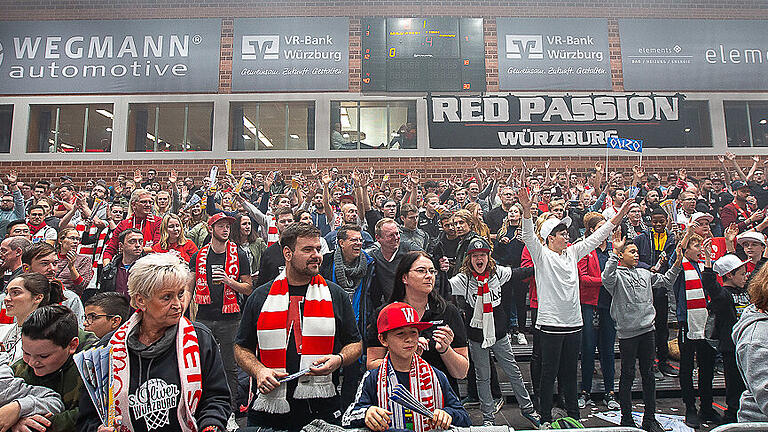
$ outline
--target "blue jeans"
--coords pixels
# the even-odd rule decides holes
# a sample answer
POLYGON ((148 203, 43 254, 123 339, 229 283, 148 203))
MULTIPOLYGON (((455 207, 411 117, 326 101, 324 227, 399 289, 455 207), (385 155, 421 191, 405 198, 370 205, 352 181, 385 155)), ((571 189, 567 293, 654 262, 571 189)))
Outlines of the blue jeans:
POLYGON ((600 365, 603 376, 605 392, 614 391, 615 366, 614 362, 615 326, 608 309, 598 308, 592 305, 582 304, 581 309, 584 326, 582 331, 581 346, 581 371, 582 377, 581 388, 583 392, 591 393, 596 345, 600 354, 600 365), (599 329, 594 329, 593 320, 596 312, 599 318, 599 329))

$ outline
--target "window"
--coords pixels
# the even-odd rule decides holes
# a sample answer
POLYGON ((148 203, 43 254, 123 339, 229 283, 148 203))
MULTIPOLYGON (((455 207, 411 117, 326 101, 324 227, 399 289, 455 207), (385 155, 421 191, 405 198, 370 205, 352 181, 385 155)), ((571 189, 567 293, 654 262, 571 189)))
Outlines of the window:
POLYGON ((363 101, 343 101, 331 103, 331 134, 330 141, 332 150, 373 149, 416 149, 416 101, 389 101, 385 102, 363 101))
POLYGON ((727 143, 728 147, 768 147, 768 101, 726 101, 724 104, 726 127, 727 143))
POLYGON ((272 150, 314 150, 315 107, 313 102, 246 102, 230 104, 229 150, 241 151, 272 150))
POLYGON ((111 152, 113 113, 113 106, 109 104, 99 104, 77 105, 31 105, 27 149, 27 153, 49 153, 111 152))
POLYGON ((13 105, 0 105, 0 153, 10 153, 11 131, 13 112, 13 105))
POLYGON ((129 104, 129 121, 127 147, 129 152, 143 152, 210 151, 212 147, 213 125, 213 103, 205 102, 201 103, 129 104))

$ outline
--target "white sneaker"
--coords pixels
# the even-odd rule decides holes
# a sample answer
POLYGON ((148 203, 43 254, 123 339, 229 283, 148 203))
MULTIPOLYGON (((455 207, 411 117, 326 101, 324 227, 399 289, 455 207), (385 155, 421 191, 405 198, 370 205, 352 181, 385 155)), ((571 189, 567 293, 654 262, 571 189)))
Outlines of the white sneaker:
POLYGON ((525 336, 522 332, 518 332, 516 335, 518 345, 526 345, 529 343, 528 342, 525 336))
POLYGON ((235 413, 231 414, 227 422, 226 428, 228 432, 233 432, 239 429, 240 427, 237 423, 234 414, 235 413))

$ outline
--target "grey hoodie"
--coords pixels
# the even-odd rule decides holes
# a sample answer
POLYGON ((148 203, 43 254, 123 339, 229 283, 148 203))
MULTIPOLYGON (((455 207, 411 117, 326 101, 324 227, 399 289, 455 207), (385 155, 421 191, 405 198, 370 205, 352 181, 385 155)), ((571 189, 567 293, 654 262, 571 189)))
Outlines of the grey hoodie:
POLYGON ((610 313, 615 323, 618 339, 626 339, 638 336, 650 331, 654 330, 655 312, 653 301, 653 288, 661 288, 668 289, 677 278, 681 270, 680 266, 673 266, 663 274, 653 273, 646 269, 636 267, 631 269, 623 266, 618 266, 618 257, 612 252, 602 273, 602 283, 606 290, 611 294, 612 298, 610 313))
POLYGON ((758 311, 755 305, 750 305, 745 308, 739 320, 733 327, 732 337, 736 346, 735 352, 738 366, 746 387, 740 399, 740 406, 737 416, 739 422, 763 422, 768 421, 768 369, 764 366, 768 358, 768 313, 758 311))
POLYGON ((3 406, 15 400, 19 403, 20 409, 20 417, 28 417, 34 415, 46 415, 50 413, 56 414, 62 411, 63 405, 59 394, 46 387, 36 386, 26 384, 22 378, 15 377, 11 368, 6 365, 0 365, 0 406, 3 406))

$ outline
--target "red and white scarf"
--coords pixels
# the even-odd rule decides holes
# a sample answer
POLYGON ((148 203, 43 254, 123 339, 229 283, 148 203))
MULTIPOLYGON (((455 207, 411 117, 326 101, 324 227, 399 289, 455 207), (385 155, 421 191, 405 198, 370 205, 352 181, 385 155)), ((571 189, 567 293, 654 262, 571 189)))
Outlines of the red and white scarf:
POLYGON ((699 340, 704 339, 704 332, 708 315, 706 299, 701 279, 697 270, 691 262, 687 258, 683 258, 682 263, 682 267, 685 280, 685 289, 687 313, 688 339, 695 340, 699 340))
POLYGON ((492 299, 489 287, 489 271, 482 274, 478 274, 473 271, 472 276, 477 280, 478 288, 472 317, 470 323, 470 327, 475 328, 482 329, 483 333, 483 337, 482 348, 487 348, 496 343, 495 326, 493 311, 492 299))
MULTIPOLYGON (((178 323, 175 346, 181 387, 180 401, 177 407, 177 415, 182 431, 187 432, 196 432, 198 428, 194 416, 203 393, 200 351, 197 335, 191 322, 183 316, 178 323)), ((129 408, 130 362, 126 341, 131 331, 142 320, 142 312, 135 312, 131 318, 116 331, 110 341, 112 349, 111 370, 111 383, 115 404, 115 416, 122 416, 122 425, 129 430, 133 430, 129 408)))
MULTIPOLYGON (((207 281, 207 257, 211 246, 210 243, 203 247, 197 255, 196 263, 196 281, 195 302, 198 304, 211 304, 211 299, 210 290, 207 281)), ((227 241, 225 246, 226 250, 226 254, 224 270, 227 276, 236 280, 239 276, 239 261, 236 242, 227 241)), ((223 300, 222 313, 226 314, 240 312, 240 308, 237 302, 236 292, 230 287, 224 284, 223 293, 223 300)))
MULTIPOLYGON (((410 393, 426 407, 431 411, 443 408, 444 404, 442 390, 436 374, 431 366, 419 356, 414 353, 409 374, 410 393)), ((406 429, 404 407, 390 400, 390 396, 398 381, 388 353, 382 362, 377 379, 377 390, 378 406, 392 412, 392 429, 406 429)), ((414 432, 423 432, 430 429, 423 417, 417 413, 413 413, 414 432)))
MULTIPOLYGON (((311 367, 316 360, 333 353, 334 339, 336 328, 330 289, 322 276, 316 275, 311 279, 306 292, 301 326, 302 336, 302 347, 297 347, 301 356, 299 370, 311 367)), ((267 367, 282 372, 286 372, 286 356, 289 338, 291 333, 288 327, 288 311, 290 304, 289 286, 284 269, 272 284, 257 321, 258 356, 261 362, 267 367)), ((337 395, 330 376, 312 376, 306 375, 300 378, 293 396, 296 399, 328 398, 337 395)), ((253 410, 271 413, 289 413, 289 406, 286 395, 287 383, 266 394, 258 394, 253 404, 253 410)))
POLYGON ((271 246, 279 241, 279 235, 276 223, 276 219, 274 215, 270 215, 267 219, 268 228, 267 229, 267 247, 271 246))

